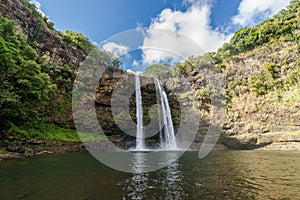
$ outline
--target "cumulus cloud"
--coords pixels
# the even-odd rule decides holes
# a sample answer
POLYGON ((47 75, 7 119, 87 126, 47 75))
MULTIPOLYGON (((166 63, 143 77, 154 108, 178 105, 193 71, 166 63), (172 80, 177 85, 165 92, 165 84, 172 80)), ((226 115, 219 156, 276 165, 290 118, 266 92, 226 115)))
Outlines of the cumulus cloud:
POLYGON ((102 45, 103 50, 108 51, 106 52, 110 52, 117 56, 129 55, 128 54, 128 53, 130 49, 130 48, 124 45, 115 43, 116 42, 107 42, 102 45))
POLYGON ((238 8, 238 14, 232 18, 232 21, 234 25, 248 26, 256 24, 259 21, 261 21, 269 17, 271 17, 289 4, 290 0, 243 0, 240 4, 238 8))
POLYGON ((152 19, 151 25, 149 27, 146 31, 144 41, 141 47, 143 51, 142 59, 144 63, 151 64, 159 62, 171 61, 175 62, 180 60, 179 56, 182 58, 192 55, 203 55, 205 52, 217 50, 223 43, 229 40, 230 36, 213 29, 210 25, 211 4, 210 1, 200 0, 186 0, 184 3, 189 5, 186 11, 179 11, 168 9, 164 9, 156 18, 152 19))

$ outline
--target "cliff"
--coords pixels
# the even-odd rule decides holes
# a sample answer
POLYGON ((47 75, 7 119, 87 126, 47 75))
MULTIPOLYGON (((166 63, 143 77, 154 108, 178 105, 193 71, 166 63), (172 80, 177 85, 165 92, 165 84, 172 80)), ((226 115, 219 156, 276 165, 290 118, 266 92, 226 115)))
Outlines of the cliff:
POLYGON ((258 148, 269 149, 299 149, 300 133, 300 84, 300 48, 299 44, 300 34, 300 0, 292 0, 287 8, 281 11, 273 17, 253 27, 246 27, 236 32, 228 44, 227 43, 216 52, 212 52, 199 57, 192 57, 185 62, 173 67, 177 73, 182 73, 191 80, 201 97, 199 101, 210 107, 210 100, 209 95, 213 95, 212 87, 211 89, 200 76, 202 70, 208 67, 214 68, 222 74, 222 79, 225 85, 226 91, 227 109, 226 120, 223 130, 223 137, 219 141, 233 149, 254 149, 258 148), (203 91, 209 91, 207 97, 203 91))
MULTIPOLYGON (((222 136, 219 141, 232 149, 252 149, 259 148, 272 144, 278 147, 284 143, 297 143, 294 148, 298 149, 300 138, 300 95, 299 80, 300 74, 299 46, 300 32, 300 4, 298 0, 293 0, 288 8, 282 11, 274 17, 256 26, 243 28, 236 33, 231 40, 216 52, 208 53, 200 57, 192 57, 184 62, 171 67, 172 77, 167 80, 165 84, 169 99, 176 131, 181 121, 179 107, 179 101, 189 101, 194 98, 198 101, 200 121, 196 142, 202 142, 211 120, 212 107, 210 96, 219 94, 210 88, 208 78, 212 72, 218 75, 211 78, 214 84, 219 84, 221 80, 226 91, 224 96, 227 101, 227 114, 222 136), (188 91, 190 87, 196 95, 190 92, 180 93, 180 91, 188 91)), ((18 33, 22 35, 42 59, 36 62, 44 73, 48 74, 51 81, 57 88, 57 94, 51 100, 40 106, 32 106, 32 110, 39 112, 48 123, 54 123, 64 127, 74 128, 72 112, 72 93, 73 85, 79 66, 86 57, 88 52, 73 42, 67 41, 63 34, 55 30, 49 20, 41 16, 27 0, 0 0, 0 13, 5 17, 15 21, 18 33)), ((132 147, 134 139, 126 134, 116 123, 112 111, 112 95, 119 81, 124 81, 121 90, 117 91, 120 102, 124 102, 126 95, 122 93, 134 85, 134 75, 123 70, 117 69, 107 69, 99 80, 99 85, 96 90, 95 101, 98 120, 105 134, 111 137, 113 141, 124 147, 132 147)), ((155 87, 153 83, 153 79, 141 76, 142 86, 144 122, 146 126, 150 121, 150 108, 157 103, 155 87)), ((132 120, 136 121, 135 114, 136 110, 135 93, 131 93, 129 104, 129 112, 132 120)), ((157 135, 150 138, 147 142, 150 143, 158 139, 157 135)), ((121 110, 121 115, 127 111, 121 110)))
POLYGON ((36 50, 39 55, 44 57, 46 62, 50 62, 52 64, 57 67, 67 65, 71 66, 74 68, 79 66, 80 62, 82 62, 86 56, 86 53, 81 49, 72 44, 68 44, 64 42, 61 35, 55 30, 47 19, 42 17, 35 9, 34 5, 29 4, 27 0, 0 0, 0 13, 5 17, 15 21, 18 27, 18 31, 22 34, 28 37, 31 35, 32 39, 36 44, 36 50))

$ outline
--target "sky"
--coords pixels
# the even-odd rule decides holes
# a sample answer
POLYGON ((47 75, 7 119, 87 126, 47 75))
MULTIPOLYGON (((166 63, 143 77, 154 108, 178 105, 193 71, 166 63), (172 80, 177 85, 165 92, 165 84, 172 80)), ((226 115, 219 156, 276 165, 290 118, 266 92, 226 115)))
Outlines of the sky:
POLYGON ((88 0, 84 1, 80 0, 31 0, 38 8, 42 14, 47 16, 55 24, 55 28, 59 30, 70 30, 82 33, 99 46, 99 48, 109 51, 122 58, 123 64, 123 68, 138 71, 142 71, 149 65, 160 63, 166 63, 170 64, 181 61, 192 55, 198 56, 208 52, 215 51, 225 43, 229 41, 235 31, 243 27, 255 25, 272 16, 288 5, 291 0, 172 0, 88 0))

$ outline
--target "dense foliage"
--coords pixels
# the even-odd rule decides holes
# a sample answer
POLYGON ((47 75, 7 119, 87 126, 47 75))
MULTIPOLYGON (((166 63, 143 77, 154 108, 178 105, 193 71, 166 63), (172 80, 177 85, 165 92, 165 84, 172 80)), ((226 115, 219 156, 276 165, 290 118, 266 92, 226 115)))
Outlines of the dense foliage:
POLYGON ((236 32, 230 41, 230 42, 224 45, 223 48, 219 49, 218 53, 220 53, 222 57, 230 56, 249 50, 253 49, 258 46, 263 45, 270 42, 275 42, 279 40, 290 41, 299 41, 300 39, 299 34, 295 34, 293 31, 299 29, 300 11, 300 0, 292 0, 289 6, 281 11, 276 15, 272 18, 267 20, 260 24, 256 26, 243 28, 236 32))
POLYGON ((231 39, 229 43, 225 43, 217 52, 211 52, 199 57, 191 57, 183 63, 179 63, 175 65, 173 69, 176 73, 183 74, 201 68, 209 66, 214 66, 220 69, 226 69, 226 61, 230 60, 233 56, 243 52, 246 52, 263 45, 276 45, 279 41, 288 42, 296 42, 300 47, 300 33, 299 35, 300 27, 300 0, 292 0, 287 8, 282 10, 272 18, 269 19, 255 26, 249 27, 245 27, 237 31, 231 39))
POLYGON ((147 68, 143 74, 147 76, 154 77, 158 79, 163 80, 169 77, 170 77, 171 73, 171 69, 169 65, 163 64, 154 64, 156 65, 152 65, 147 68))
POLYGON ((36 23, 35 27, 29 27, 27 30, 27 36, 28 42, 32 45, 34 45, 35 40, 39 37, 40 30, 42 25, 44 25, 48 27, 49 29, 54 30, 54 23, 47 18, 47 16, 42 16, 42 15, 38 10, 36 7, 36 5, 31 3, 27 0, 24 0, 24 3, 31 13, 35 18, 36 19, 36 23))
POLYGON ((99 50, 97 46, 91 42, 88 38, 81 33, 75 32, 68 30, 61 32, 58 33, 62 36, 64 42, 66 42, 66 44, 73 44, 83 50, 87 54, 93 52, 95 57, 96 56, 106 67, 120 69, 122 66, 122 62, 120 58, 109 52, 99 50))
POLYGON ((16 27, 14 22, 0 16, 0 83, 1 81, 0 90, 0 126, 2 132, 10 127, 11 124, 22 124, 38 119, 38 109, 56 92, 56 85, 51 83, 49 75, 43 72, 42 73, 40 60, 35 51, 30 45, 25 37, 16 33, 16 27))
POLYGON ((62 33, 61 31, 60 34, 61 35, 62 35, 64 41, 68 44, 72 43, 73 44, 78 47, 82 49, 87 53, 91 52, 93 50, 97 49, 96 45, 95 45, 89 41, 89 39, 82 34, 77 32, 69 31, 71 30, 67 30, 62 33))
MULTIPOLYGON (((299 91, 300 81, 300 60, 299 56, 300 42, 300 0, 292 0, 287 8, 281 11, 273 17, 255 26, 242 28, 235 33, 229 42, 224 44, 217 52, 210 52, 200 56, 191 56, 185 61, 181 63, 177 63, 171 67, 172 75, 176 77, 181 75, 188 76, 193 76, 195 71, 208 71, 215 70, 222 73, 225 81, 228 114, 231 112, 231 104, 233 100, 242 99, 241 101, 245 101, 245 96, 256 96, 256 98, 265 97, 266 101, 271 95, 275 96, 280 100, 285 95, 295 96, 295 91, 299 91)), ((198 101, 198 106, 203 110, 210 102, 210 97, 215 94, 212 89, 204 85, 197 89, 196 94, 198 101)), ((237 104, 232 107, 236 108, 237 104)))
MULTIPOLYGON (((55 66, 44 62, 34 49, 41 30, 45 25, 54 31, 53 23, 39 13, 34 5, 24 0, 26 6, 37 20, 35 27, 28 28, 26 36, 16 33, 16 26, 13 21, 0 16, 0 128, 0 135, 6 133, 18 137, 39 137, 42 130, 35 131, 25 125, 37 123, 42 116, 54 116, 58 118, 70 118, 71 112, 71 106, 72 88, 76 75, 74 67, 66 65, 62 66, 55 66)), ((177 63, 172 67, 162 64, 154 65, 147 68, 144 74, 161 79, 167 78, 171 75, 186 75, 190 72, 195 70, 212 68, 228 73, 229 63, 239 55, 263 46, 275 46, 279 43, 289 42, 295 44, 300 48, 300 0, 292 0, 289 6, 273 17, 256 26, 243 28, 235 33, 231 40, 216 52, 211 52, 199 57, 192 56, 183 63, 177 63)), ((261 71, 245 77, 236 77, 228 82, 228 94, 229 98, 239 95, 239 88, 246 88, 245 91, 250 92, 258 96, 281 90, 287 90, 291 87, 300 85, 300 58, 295 62, 282 64, 274 61, 262 65, 261 71)), ((66 44, 75 46, 82 50, 87 55, 93 51, 104 66, 111 68, 121 68, 122 62, 119 58, 110 53, 99 50, 84 34, 68 31, 58 33, 66 44)), ((196 91, 196 96, 199 101, 199 108, 205 106, 213 92, 207 87, 203 86, 196 91)), ((54 130, 58 127, 43 124, 45 129, 54 130)), ((52 139, 51 134, 46 132, 44 138, 52 139)))

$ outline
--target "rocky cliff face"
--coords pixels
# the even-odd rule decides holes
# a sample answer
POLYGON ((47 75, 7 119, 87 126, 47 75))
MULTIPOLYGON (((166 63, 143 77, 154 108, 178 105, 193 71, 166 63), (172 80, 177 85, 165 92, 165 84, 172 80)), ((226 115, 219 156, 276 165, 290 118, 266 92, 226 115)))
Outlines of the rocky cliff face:
POLYGON ((3 16, 15 21, 18 26, 18 31, 26 36, 31 32, 36 32, 34 38, 36 45, 36 49, 39 54, 45 58, 46 62, 50 62, 53 66, 59 66, 68 65, 74 67, 78 67, 83 60, 86 56, 84 52, 80 49, 71 44, 66 44, 56 30, 49 28, 44 20, 39 18, 34 10, 29 8, 26 4, 24 0, 0 0, 0 12, 3 16))
MULTIPOLYGON (((247 52, 236 55, 225 61, 226 68, 222 73, 223 78, 227 92, 227 111, 225 124, 223 128, 223 137, 221 141, 230 148, 235 149, 248 149, 261 148, 264 146, 272 144, 274 149, 289 149, 289 147, 284 148, 287 144, 297 143, 300 139, 299 131, 300 129, 300 90, 299 86, 293 84, 289 85, 289 81, 293 81, 298 77, 293 75, 291 71, 299 69, 299 59, 300 49, 297 43, 283 41, 273 44, 259 47, 247 52), (274 90, 272 84, 277 84, 274 90), (258 89, 263 89, 263 91, 258 91, 258 89), (270 70, 270 66, 274 67, 270 70)), ((198 89, 207 85, 201 76, 200 70, 186 74, 193 87, 198 89)), ((299 149, 297 144, 293 144, 291 149, 299 149)))
MULTIPOLYGON (((66 126, 71 128, 75 128, 72 113, 72 85, 75 79, 78 68, 85 59, 87 55, 83 50, 71 43, 66 43, 58 32, 53 28, 51 24, 36 11, 34 7, 25 0, 0 0, 0 13, 5 17, 15 21, 17 27, 17 31, 32 41, 33 45, 40 56, 44 58, 44 63, 49 63, 54 67, 47 71, 52 80, 58 87, 58 94, 56 98, 46 106, 47 114, 44 118, 49 122, 53 122, 62 126, 66 126), (68 79, 71 83, 63 82, 68 79), (62 72, 65 76, 60 76, 62 72)), ((135 91, 132 91, 129 97, 124 94, 128 90, 135 87, 135 79, 134 74, 121 70, 107 69, 103 75, 99 79, 99 86, 96 91, 95 96, 95 101, 98 120, 101 127, 105 134, 112 137, 116 141, 129 141, 129 146, 133 145, 135 139, 126 134, 116 123, 112 111, 112 95, 114 91, 118 97, 118 101, 123 102, 129 99, 129 113, 132 121, 135 123, 136 119, 136 112, 135 91), (120 86, 120 90, 115 91, 116 85, 120 86)), ((153 105, 157 104, 156 92, 153 79, 141 76, 143 112, 145 125, 149 124, 151 120, 149 111, 153 105)), ((122 108, 120 111, 120 116, 126 111, 122 108)), ((176 106, 176 98, 174 98, 172 105, 176 106)), ((159 136, 155 136, 149 139, 150 142, 159 136)), ((135 130, 135 125, 130 129, 135 130)))
MULTIPOLYGON (((294 87, 280 91, 271 91, 264 95, 257 95, 250 91, 252 86, 248 84, 240 84, 228 89, 233 89, 235 94, 228 104, 228 113, 226 134, 231 135, 245 133, 256 133, 271 132, 294 131, 299 130, 300 126, 300 111, 299 113, 300 100, 296 94, 299 93, 299 87, 294 87)), ((282 42, 274 46, 266 46, 258 48, 252 51, 235 56, 229 63, 228 69, 225 74, 228 84, 238 80, 249 80, 251 76, 253 77, 257 76, 265 70, 266 65, 273 63, 278 67, 276 73, 277 78, 280 86, 284 87, 284 81, 289 75, 290 68, 293 66, 297 66, 296 62, 298 61, 300 50, 298 45, 294 43, 286 43, 282 42)))
MULTIPOLYGON (((114 118, 119 116, 113 116, 112 109, 113 104, 118 106, 117 107, 119 115, 130 112, 129 114, 133 121, 136 121, 136 109, 135 86, 135 75, 127 72, 123 70, 119 70, 107 69, 100 79, 99 86, 96 90, 95 98, 97 114, 98 120, 101 127, 106 135, 121 135, 125 136, 127 134, 119 128, 114 119, 114 118), (127 106, 125 103, 123 108, 122 104, 127 101, 130 103, 127 106), (117 98, 113 98, 113 94, 117 98)), ((154 84, 152 78, 142 77, 141 76, 142 101, 143 105, 144 123, 148 123, 150 119, 149 116, 149 112, 148 112, 152 105, 156 104, 156 93, 154 84)), ((129 127, 133 129, 136 129, 136 127, 129 127)))
POLYGON ((52 24, 38 12, 32 4, 29 4, 27 0, 0 0, 0 12, 2 16, 12 20, 16 23, 18 32, 23 35, 35 48, 38 55, 42 57, 44 62, 41 67, 45 73, 47 73, 51 78, 52 83, 56 84, 58 91, 57 96, 41 111, 43 114, 46 109, 48 114, 44 116, 47 121, 56 123, 65 126, 74 127, 73 124, 71 108, 71 94, 74 80, 76 76, 76 71, 80 64, 86 57, 86 53, 80 48, 71 43, 66 43, 58 32, 54 29, 52 24))
MULTIPOLYGON (((124 148, 135 147, 135 137, 131 137, 136 135, 136 95, 135 74, 122 70, 110 69, 106 69, 100 78, 98 87, 96 88, 94 100, 95 102, 96 115, 100 126, 104 134, 110 137, 119 146, 124 148), (113 113, 113 108, 117 112, 113 113)), ((150 77, 140 76, 141 93, 142 97, 143 119, 144 127, 151 123, 157 123, 156 127, 160 127, 157 120, 157 110, 152 107, 157 105, 157 93, 154 82, 154 79, 150 77)), ((178 99, 170 93, 169 96, 171 99, 171 106, 175 128, 176 130, 180 122, 180 115, 178 99)), ((158 131, 152 135, 146 138, 146 142, 149 146, 154 145, 158 145, 159 131, 158 131)), ((89 122, 83 125, 85 129, 96 128, 94 127, 89 127, 89 122)), ((83 109, 81 113, 79 110, 78 114, 83 116, 86 109, 83 109)), ((148 130, 145 130, 145 134, 147 134, 148 130)))
MULTIPOLYGON (((270 45, 261 46, 252 50, 231 57, 225 61, 226 68, 222 72, 222 77, 215 77, 214 81, 215 85, 223 78, 224 86, 227 90, 227 112, 226 121, 223 131, 224 138, 223 143, 230 147, 237 149, 254 148, 277 141, 294 141, 300 141, 299 133, 300 125, 300 90, 298 86, 290 87, 280 91, 275 90, 262 95, 257 90, 261 85, 265 85, 264 81, 256 79, 266 73, 272 72, 271 76, 275 76, 277 87, 285 87, 292 68, 299 66, 299 59, 300 49, 298 43, 281 41, 270 45), (288 132, 297 133, 290 137, 284 134, 288 132), (256 93, 251 90, 255 89, 256 93)), ((55 67, 60 68, 65 65, 69 65, 72 69, 67 69, 74 82, 75 71, 86 56, 83 50, 71 44, 66 44, 60 35, 44 21, 37 17, 35 11, 28 7, 24 0, 0 0, 0 12, 3 16, 13 20, 17 23, 19 32, 27 36, 34 32, 34 40, 37 52, 55 67)), ((168 79, 166 83, 175 129, 180 123, 179 100, 188 101, 195 97, 189 90, 196 90, 196 97, 199 101, 199 111, 200 119, 197 141, 202 141, 211 120, 210 115, 212 109, 205 87, 209 86, 204 74, 210 74, 210 70, 201 69, 186 73, 183 78, 179 77, 168 79)), ((134 86, 134 75, 125 71, 108 69, 100 78, 99 85, 96 91, 96 106, 98 122, 107 136, 116 136, 116 141, 130 141, 128 146, 133 145, 133 139, 124 132, 116 123, 112 111, 112 96, 117 85, 121 88, 117 92, 118 100, 122 102, 126 101, 126 95, 122 93, 127 91, 134 86)), ((46 116, 48 121, 73 127, 71 107, 71 95, 72 85, 69 84, 68 96, 61 92, 55 101, 50 103, 50 108, 58 102, 59 106, 51 116, 46 116)), ((145 124, 150 123, 150 108, 157 103, 155 87, 152 78, 142 77, 143 109, 145 124)), ((132 121, 136 121, 135 114, 135 95, 134 90, 130 95, 129 110, 132 121)), ((299 29, 293 33, 299 35, 299 29)), ((121 116, 125 110, 121 110, 121 116)))

